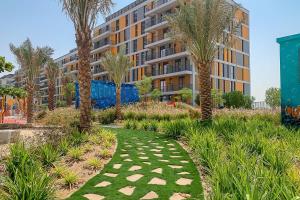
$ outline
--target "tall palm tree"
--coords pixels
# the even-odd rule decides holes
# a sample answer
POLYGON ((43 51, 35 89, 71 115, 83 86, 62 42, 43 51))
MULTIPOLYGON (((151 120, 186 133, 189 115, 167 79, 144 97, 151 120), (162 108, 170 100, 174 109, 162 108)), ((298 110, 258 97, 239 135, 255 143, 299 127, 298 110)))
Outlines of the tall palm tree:
POLYGON ((180 7, 174 15, 166 17, 166 18, 170 25, 171 29, 171 34, 176 41, 180 41, 187 46, 187 49, 191 55, 191 57, 197 68, 199 82, 201 109, 201 117, 204 121, 212 119, 212 106, 210 68, 213 62, 218 49, 218 43, 222 43, 226 45, 229 41, 230 37, 230 33, 227 28, 230 27, 231 31, 235 31, 235 26, 236 22, 234 19, 235 7, 231 5, 225 0, 192 0, 188 3, 184 3, 183 1, 179 1, 180 7))
POLYGON ((121 111, 121 86, 128 71, 133 64, 131 62, 129 58, 125 53, 126 51, 124 46, 122 46, 117 54, 115 54, 110 51, 105 54, 105 56, 102 61, 102 64, 105 70, 108 71, 110 77, 114 82, 116 86, 116 113, 117 119, 121 119, 122 116, 121 111))
POLYGON ((62 79, 63 89, 64 94, 67 106, 69 106, 69 108, 72 104, 73 97, 75 93, 75 88, 74 79, 69 75, 63 75, 62 79))
POLYGON ((10 44, 10 48, 12 52, 16 57, 18 62, 21 67, 21 69, 25 76, 25 81, 26 85, 25 88, 27 92, 27 121, 28 123, 32 123, 33 111, 33 107, 34 93, 36 92, 37 88, 37 80, 40 74, 40 69, 42 65, 44 65, 53 53, 53 49, 49 47, 40 47, 34 48, 32 45, 31 40, 27 39, 18 47, 17 47, 12 44, 10 44))
POLYGON ((91 124, 91 98, 90 100, 91 92, 91 79, 90 56, 92 44, 92 38, 91 34, 96 22, 97 17, 99 13, 104 14, 104 15, 110 12, 110 9, 113 4, 111 0, 61 0, 64 9, 74 24, 76 40, 78 50, 79 62, 79 83, 80 101, 81 99, 80 108, 80 127, 81 131, 83 131, 90 128, 91 124))
POLYGON ((48 81, 48 109, 51 111, 53 111, 55 107, 55 98, 56 84, 56 80, 59 74, 59 66, 55 63, 53 59, 50 59, 47 63, 46 70, 46 74, 48 81))

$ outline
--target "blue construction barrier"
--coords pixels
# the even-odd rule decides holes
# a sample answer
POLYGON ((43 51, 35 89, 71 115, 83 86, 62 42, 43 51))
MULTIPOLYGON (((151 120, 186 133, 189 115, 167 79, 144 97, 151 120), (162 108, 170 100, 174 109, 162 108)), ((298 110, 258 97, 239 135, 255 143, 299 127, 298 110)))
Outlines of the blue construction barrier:
MULTIPOLYGON (((99 81, 93 80, 91 83, 91 95, 92 107, 95 109, 103 109, 115 106, 116 102, 116 93, 115 84, 111 82, 99 81)), ((139 97, 137 88, 134 85, 130 84, 122 84, 121 91, 121 104, 128 104, 135 103, 139 101, 139 97)), ((75 86, 76 90, 76 108, 79 108, 80 102, 79 88, 79 84, 77 82, 75 86)))

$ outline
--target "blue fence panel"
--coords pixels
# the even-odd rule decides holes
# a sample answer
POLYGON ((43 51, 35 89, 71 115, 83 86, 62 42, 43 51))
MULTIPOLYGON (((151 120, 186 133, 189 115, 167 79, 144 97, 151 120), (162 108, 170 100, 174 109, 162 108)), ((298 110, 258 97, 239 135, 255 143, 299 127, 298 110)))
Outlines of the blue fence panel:
MULTIPOLYGON (((116 102, 116 93, 115 84, 111 82, 98 81, 94 80, 91 83, 91 97, 92 105, 94 109, 103 109, 115 106, 116 102)), ((139 97, 137 88, 134 85, 130 84, 122 84, 121 91, 121 104, 129 104, 134 103, 139 101, 139 97)), ((80 104, 79 85, 80 84, 76 83, 76 108, 78 108, 80 104)))

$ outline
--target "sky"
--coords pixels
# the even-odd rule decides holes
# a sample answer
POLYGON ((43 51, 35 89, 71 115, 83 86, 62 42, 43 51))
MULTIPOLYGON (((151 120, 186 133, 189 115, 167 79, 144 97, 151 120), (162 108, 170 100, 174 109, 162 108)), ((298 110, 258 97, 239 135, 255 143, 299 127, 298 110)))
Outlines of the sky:
MULTIPOLYGON (((276 38, 292 34, 300 33, 300 26, 299 24, 300 14, 299 10, 300 6, 300 0, 236 0, 236 2, 241 4, 250 11, 250 41, 251 95, 255 97, 257 101, 264 101, 265 90, 270 87, 280 87, 279 58, 279 46, 276 42, 276 38)), ((71 22, 62 11, 59 0, 1 0, 0 13, 0 54, 17 66, 15 58, 9 50, 9 43, 17 45, 21 44, 26 38, 30 38, 34 46, 51 46, 55 51, 54 58, 60 57, 76 47, 75 43, 74 28, 71 22)), ((115 5, 112 11, 115 11, 133 2, 133 0, 114 0, 115 5)), ((104 19, 100 14, 97 24, 101 24, 104 19)))

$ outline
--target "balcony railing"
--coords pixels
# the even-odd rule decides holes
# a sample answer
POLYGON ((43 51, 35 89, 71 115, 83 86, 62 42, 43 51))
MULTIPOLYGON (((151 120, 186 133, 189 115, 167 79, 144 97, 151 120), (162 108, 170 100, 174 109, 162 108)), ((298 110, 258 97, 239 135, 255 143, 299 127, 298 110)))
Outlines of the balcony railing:
POLYGON ((192 71, 192 67, 189 65, 172 66, 170 65, 165 68, 164 67, 161 71, 159 68, 157 68, 150 73, 146 73, 147 76, 158 76, 168 74, 180 72, 187 71, 192 71))
POLYGON ((170 84, 168 85, 156 87, 153 89, 158 89, 162 92, 175 92, 180 90, 184 88, 187 88, 192 89, 192 84, 170 84))
POLYGON ((165 21, 166 21, 165 17, 159 17, 157 18, 152 18, 147 20, 146 23, 146 29, 161 23, 165 21))
POLYGON ((171 1, 172 0, 157 0, 159 1, 155 1, 153 5, 153 8, 151 9, 147 9, 146 12, 148 12, 158 7, 171 1))
POLYGON ((158 52, 154 52, 152 53, 149 51, 147 55, 147 61, 148 61, 161 58, 172 55, 183 52, 187 51, 186 50, 186 48, 182 47, 182 48, 178 50, 179 49, 169 48, 165 49, 158 52))
POLYGON ((94 70, 94 74, 98 74, 106 71, 100 67, 95 67, 94 70))
POLYGON ((109 40, 105 41, 101 41, 94 43, 94 49, 97 49, 107 45, 111 45, 113 43, 109 40))
POLYGON ((147 44, 148 45, 149 45, 156 42, 163 40, 167 38, 169 38, 169 37, 168 33, 163 34, 155 35, 156 36, 152 37, 152 39, 148 39, 147 44))

